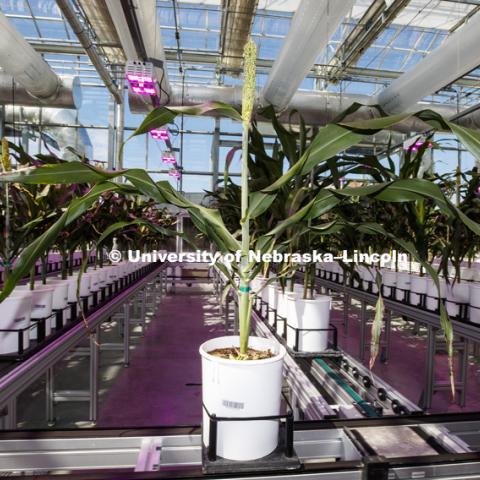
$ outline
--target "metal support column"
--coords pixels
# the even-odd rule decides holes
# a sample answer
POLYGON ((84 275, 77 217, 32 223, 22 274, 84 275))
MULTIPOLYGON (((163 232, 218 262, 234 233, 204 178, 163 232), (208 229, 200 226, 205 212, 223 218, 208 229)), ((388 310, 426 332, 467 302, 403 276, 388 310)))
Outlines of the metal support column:
POLYGON ((388 309, 385 310, 384 326, 385 330, 384 331, 384 342, 381 357, 381 362, 385 364, 389 362, 390 350, 391 328, 391 311, 388 309))
POLYGON ((346 293, 345 292, 344 297, 343 308, 344 306, 343 313, 343 323, 345 331, 345 333, 348 333, 349 310, 350 302, 350 296, 346 293))
POLYGON ((117 103, 114 96, 110 95, 109 105, 108 120, 108 128, 107 167, 109 170, 113 170, 115 166, 115 155, 116 127, 115 122, 116 118, 115 114, 117 107, 117 103))
POLYGON ((212 179, 211 190, 216 191, 219 174, 219 158, 220 136, 220 119, 215 117, 215 127, 212 140, 211 149, 211 163, 212 179))
POLYGON ((470 343, 467 338, 463 338, 463 347, 460 352, 459 364, 460 368, 460 379, 459 379, 462 389, 461 387, 459 402, 460 406, 464 407, 466 402, 466 398, 468 375, 468 367, 469 351, 470 343))
POLYGON ((98 326, 90 336, 90 389, 89 387, 90 395, 89 421, 93 423, 96 423, 98 415, 98 405, 99 383, 99 353, 100 331, 100 326, 98 326))
POLYGON ((54 402, 54 365, 47 370, 46 375, 46 410, 47 424, 52 427, 55 423, 54 402))
POLYGON ((0 141, 5 135, 5 107, 4 105, 0 105, 0 141))
POLYGON ((123 324, 123 339, 124 361, 124 366, 127 367, 129 366, 130 354, 129 356, 130 336, 130 306, 129 302, 125 302, 123 307, 124 311, 123 324))
MULTIPOLYGON (((119 155, 120 151, 120 147, 123 143, 124 137, 124 106, 125 102, 120 103, 117 103, 116 106, 116 150, 116 157, 115 161, 116 166, 116 170, 121 170, 123 167, 123 154, 119 155)), ((124 76, 119 74, 118 79, 119 91, 123 96, 124 90, 124 76)))
POLYGON ((359 360, 363 363, 365 359, 366 341, 367 312, 367 305, 365 301, 361 301, 360 324, 360 335, 359 356, 359 360))
POLYGON ((434 372, 435 364, 436 342, 436 329, 429 324, 427 327, 427 344, 426 355, 425 372, 424 389, 420 403, 423 408, 429 410, 431 407, 435 378, 435 370, 434 372))
POLYGON ((8 430, 17 430, 17 402, 16 398, 12 398, 5 407, 3 418, 3 429, 8 430))

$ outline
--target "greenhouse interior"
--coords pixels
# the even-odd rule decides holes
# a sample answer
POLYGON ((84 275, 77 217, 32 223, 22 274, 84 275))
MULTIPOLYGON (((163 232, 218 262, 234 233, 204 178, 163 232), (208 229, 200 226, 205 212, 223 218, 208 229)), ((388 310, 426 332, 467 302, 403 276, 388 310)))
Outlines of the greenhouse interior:
POLYGON ((0 476, 49 479, 114 480, 165 478, 343 480, 480 479, 480 0, 0 0, 0 476))

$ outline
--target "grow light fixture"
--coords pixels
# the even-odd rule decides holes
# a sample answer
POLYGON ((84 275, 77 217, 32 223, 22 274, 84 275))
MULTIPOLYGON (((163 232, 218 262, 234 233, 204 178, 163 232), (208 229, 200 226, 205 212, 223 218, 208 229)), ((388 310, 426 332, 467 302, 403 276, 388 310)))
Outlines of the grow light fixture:
POLYGON ((152 129, 151 131, 150 129, 150 134, 152 137, 153 138, 157 140, 161 140, 168 141, 169 139, 169 133, 167 129, 152 129))
POLYGON ((152 96, 157 94, 156 83, 153 64, 148 62, 131 61, 127 63, 126 72, 126 78, 133 93, 152 96))
POLYGON ((169 170, 168 175, 177 179, 177 180, 181 178, 181 171, 176 168, 173 168, 169 170))
POLYGON ((403 144, 403 148, 405 151, 409 151, 416 152, 422 147, 426 146, 428 148, 432 148, 433 146, 431 142, 421 138, 415 138, 406 140, 403 144))
POLYGON ((163 153, 162 157, 162 161, 164 164, 168 164, 175 165, 176 163, 176 159, 174 153, 170 151, 167 151, 163 153))

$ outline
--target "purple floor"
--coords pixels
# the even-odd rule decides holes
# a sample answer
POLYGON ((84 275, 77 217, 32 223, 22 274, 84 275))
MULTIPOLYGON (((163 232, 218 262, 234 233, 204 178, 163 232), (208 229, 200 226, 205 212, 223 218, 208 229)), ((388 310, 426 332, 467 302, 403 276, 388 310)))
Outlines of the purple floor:
POLYGON ((113 386, 101 408, 98 423, 98 427, 131 426, 190 425, 201 424, 201 364, 198 349, 200 344, 210 338, 223 335, 224 331, 213 296, 193 293, 192 289, 182 291, 178 289, 176 294, 164 297, 156 317, 152 320, 141 342, 131 353, 131 365, 124 369, 113 386))
MULTIPOLYGON (((144 338, 131 353, 131 366, 123 370, 102 405, 98 425, 102 427, 125 426, 191 425, 201 423, 201 366, 198 347, 204 340, 225 334, 214 296, 193 293, 190 289, 165 297, 157 314, 148 327, 144 338)), ((394 318, 392 325, 390 357, 388 364, 382 364, 378 358, 373 371, 414 402, 418 403, 424 386, 425 346, 425 334, 415 335, 410 324, 394 318)), ((469 364, 467 404, 462 408, 451 402, 451 394, 447 391, 435 393, 431 412, 480 411, 480 376, 477 363, 469 364)), ((353 306, 350 312, 348 336, 343 328, 341 302, 334 302, 333 323, 339 328, 339 346, 358 359, 359 353, 359 334, 358 309, 353 306)), ((448 369, 445 355, 437 355, 436 378, 447 382, 448 369)), ((368 350, 365 357, 368 362, 368 350)))

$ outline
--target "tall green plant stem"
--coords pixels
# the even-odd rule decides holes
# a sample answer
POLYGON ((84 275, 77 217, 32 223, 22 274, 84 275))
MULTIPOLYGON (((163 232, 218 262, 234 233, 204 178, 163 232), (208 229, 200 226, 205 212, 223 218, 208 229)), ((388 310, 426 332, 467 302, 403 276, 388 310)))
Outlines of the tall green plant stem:
POLYGON ((250 328, 251 306, 250 283, 247 270, 248 266, 248 255, 250 243, 250 223, 248 214, 248 126, 244 121, 242 139, 242 176, 241 183, 242 187, 241 196, 241 223, 242 241, 241 246, 242 250, 241 263, 241 271, 239 301, 239 313, 240 351, 241 355, 246 355, 248 348, 248 340, 250 328))
POLYGON ((248 350, 248 341, 250 330, 250 326, 252 306, 252 298, 250 292, 250 284, 249 259, 248 257, 250 245, 250 220, 248 212, 249 202, 249 185, 248 152, 249 128, 253 110, 255 93, 256 71, 256 46, 251 38, 246 43, 244 49, 244 82, 242 94, 242 157, 241 180, 241 252, 239 306, 240 356, 245 356, 248 350))

